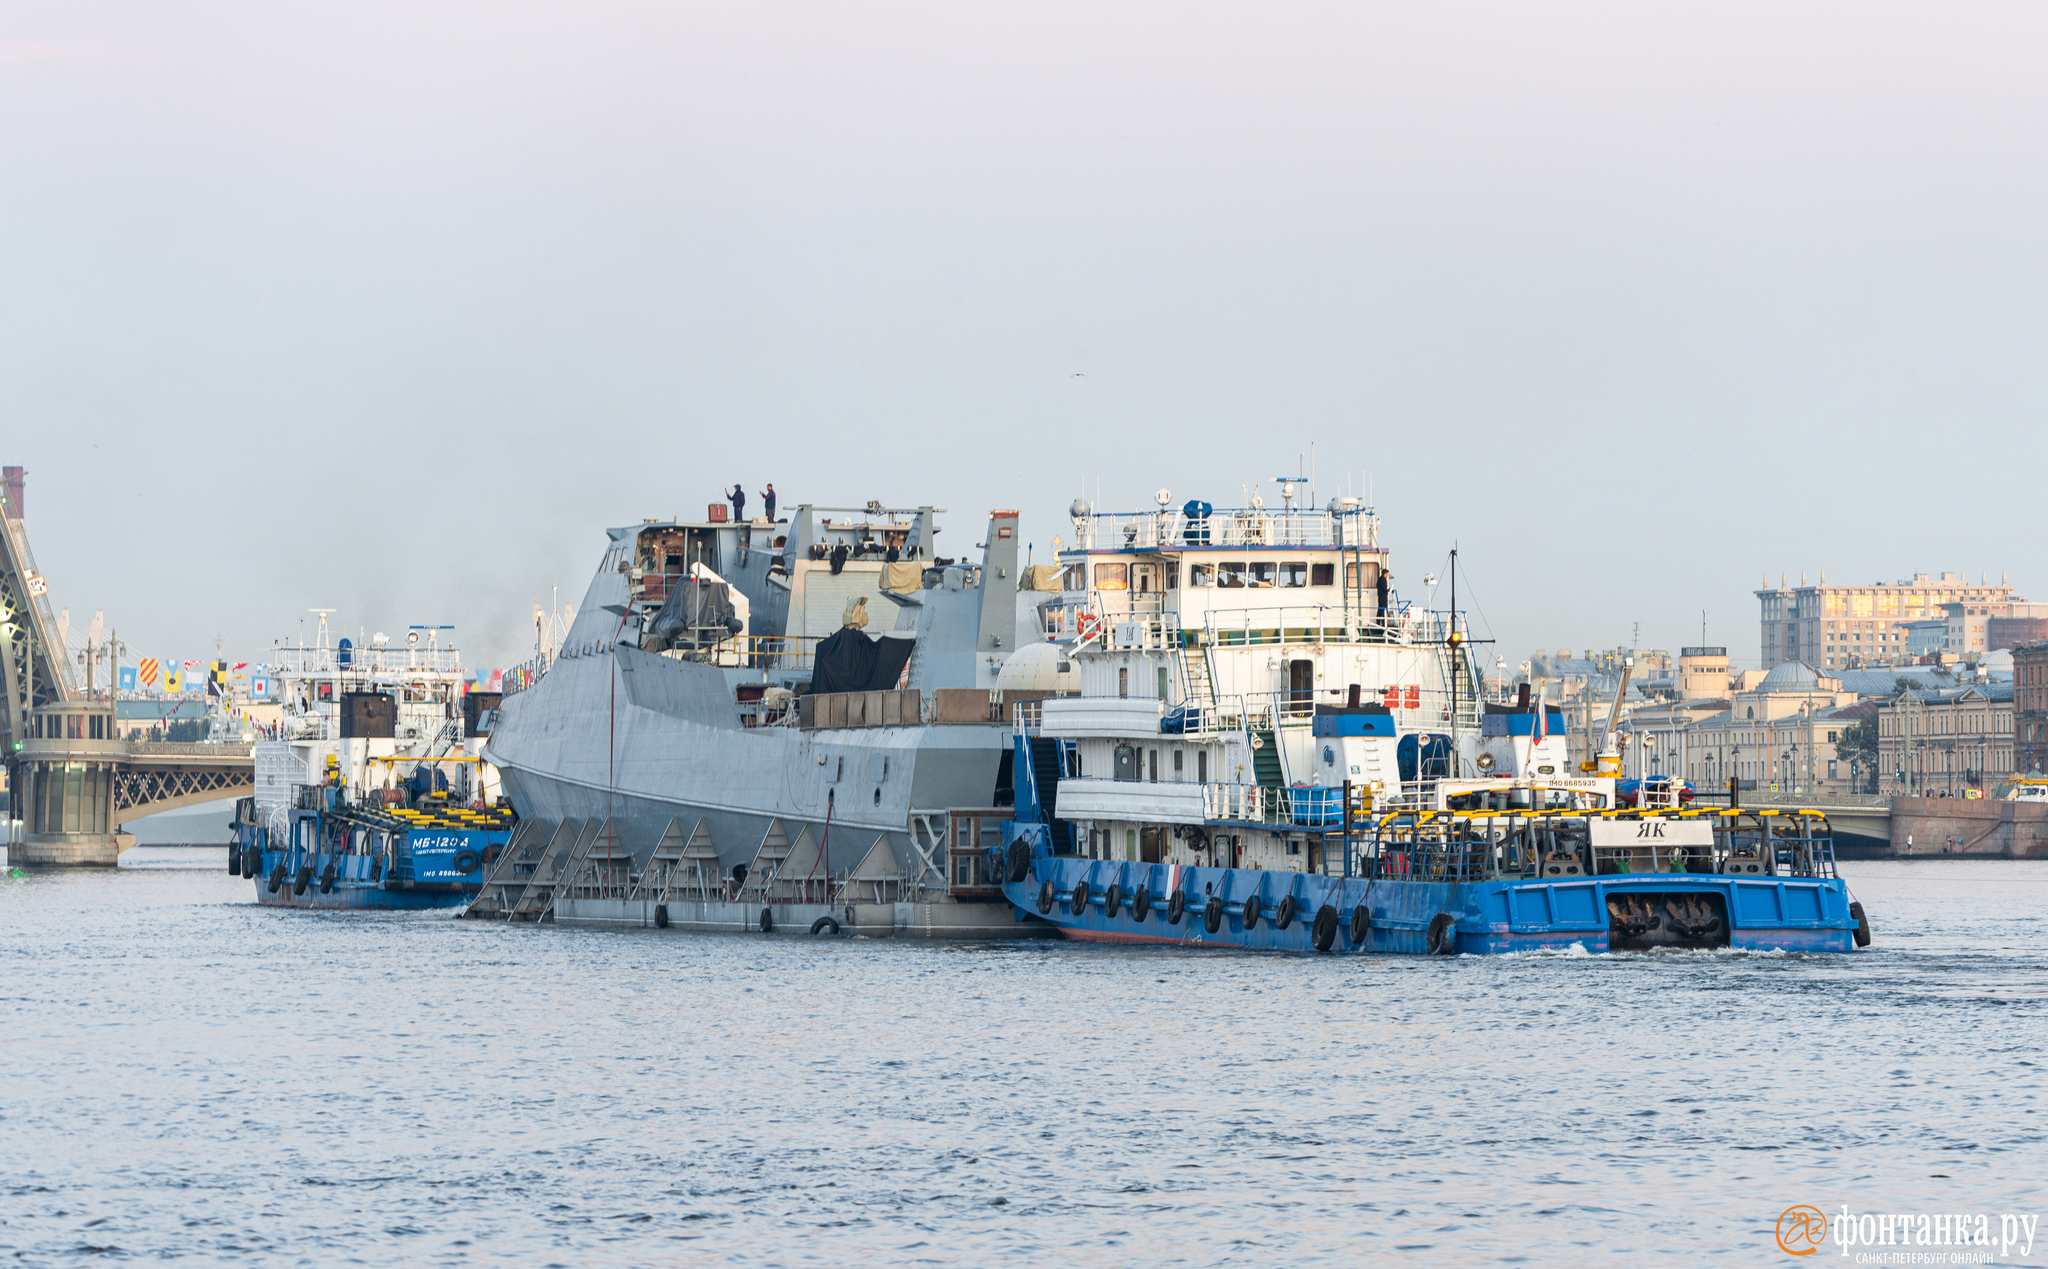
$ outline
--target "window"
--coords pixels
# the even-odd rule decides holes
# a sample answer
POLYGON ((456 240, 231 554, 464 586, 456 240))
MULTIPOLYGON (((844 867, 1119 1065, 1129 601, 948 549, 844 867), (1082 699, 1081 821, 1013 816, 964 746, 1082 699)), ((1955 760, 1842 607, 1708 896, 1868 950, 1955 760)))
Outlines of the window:
POLYGON ((1208 764, 1207 759, 1208 755, 1206 749, 1196 751, 1196 778, 1198 782, 1206 783, 1208 778, 1208 764))
POLYGON ((1156 677, 1155 690, 1157 699, 1164 701, 1168 699, 1168 670, 1164 665, 1156 668, 1156 677))
POLYGON ((1159 756, 1157 748, 1148 750, 1148 779, 1152 782, 1157 782, 1159 778, 1159 756))
POLYGON ((1346 562, 1346 585, 1350 588, 1356 590, 1376 588, 1379 579, 1380 567, 1377 563, 1346 562))
POLYGON ((1120 564, 1099 564, 1094 567, 1094 583, 1097 590, 1128 590, 1130 565, 1120 564))
POLYGON ((1334 585, 1335 565, 1330 563, 1316 563, 1311 566, 1310 585, 1317 587, 1328 587, 1334 585))
POLYGON ((1080 564, 1074 564, 1066 567, 1063 573, 1063 589, 1072 592, 1078 592, 1087 590, 1085 566, 1080 564))
POLYGON ((1248 584, 1255 588, 1273 588, 1276 583, 1277 565, 1269 561, 1253 561, 1250 566, 1248 584))
POLYGON ((1174 780, 1179 783, 1183 778, 1183 765, 1184 751, 1178 747, 1173 750, 1172 759, 1172 767, 1174 780))
POLYGON ((1278 586, 1290 588, 1306 587, 1308 581, 1308 567, 1306 561, 1289 561, 1278 564, 1278 586))
POLYGON ((1210 587, 1215 585, 1215 566, 1208 564, 1195 564, 1190 567, 1189 582, 1190 587, 1210 587))
POLYGON ((1179 577, 1179 566, 1177 561, 1169 561, 1161 564, 1164 580, 1164 589, 1169 590, 1177 589, 1179 577))
POLYGON ((1246 586, 1246 564, 1241 561, 1220 561, 1217 567, 1216 587, 1221 588, 1242 588, 1246 586))
POLYGON ((1118 667, 1118 697, 1127 698, 1129 694, 1129 667, 1118 667))

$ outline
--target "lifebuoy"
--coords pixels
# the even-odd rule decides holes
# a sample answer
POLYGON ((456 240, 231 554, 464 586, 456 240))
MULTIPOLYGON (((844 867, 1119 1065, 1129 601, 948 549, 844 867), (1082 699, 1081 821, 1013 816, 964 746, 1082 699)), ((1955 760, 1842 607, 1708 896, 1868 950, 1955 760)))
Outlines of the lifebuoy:
POLYGON ((337 866, 335 862, 329 861, 322 871, 320 879, 320 891, 323 895, 332 893, 337 877, 337 866))
POLYGON ((1056 892, 1052 882, 1048 880, 1042 884, 1037 904, 1038 909, 1041 914, 1049 914, 1055 903, 1056 892))
POLYGON ((453 866, 458 873, 467 874, 475 872, 480 865, 481 861, 480 856, 473 850, 464 850, 456 854, 453 861, 453 866))
POLYGON ((1008 880, 1012 883, 1022 882, 1028 874, 1031 856, 1029 848, 1021 838, 1012 842, 1008 851, 1008 880))
POLYGON ((1449 913, 1439 913, 1432 920, 1427 932, 1427 949, 1433 954, 1446 954, 1455 953, 1457 944, 1456 921, 1449 913))
POLYGON ((1220 896, 1210 894, 1204 909, 1204 926, 1206 931, 1213 934, 1219 931, 1221 925, 1223 913, 1223 904, 1220 896))
POLYGON ((313 875, 313 870, 310 864, 301 866, 295 878, 293 891, 295 895, 303 895, 311 883, 313 875))
POLYGON ((1105 892, 1104 903, 1104 912, 1105 918, 1114 918, 1121 908, 1122 896, 1121 886, 1112 883, 1105 892))
POLYGON ((284 865, 281 861, 275 867, 269 880, 268 889, 270 893, 275 894, 281 889, 284 883, 286 874, 284 865))
POLYGON ((656 905, 654 912, 654 921, 657 928, 668 928, 670 924, 670 917, 668 905, 664 903, 656 905))
POLYGON ((810 928, 811 935, 815 936, 824 933, 834 936, 839 935, 840 929, 838 921, 829 915, 817 918, 810 928))
POLYGON ((1087 908, 1090 896, 1090 885, 1085 879, 1076 883, 1070 901, 1070 913, 1075 916, 1083 915, 1087 908))
POLYGON ((1255 894, 1243 900, 1242 909, 1242 928, 1246 933, 1256 929, 1261 915, 1263 905, 1260 897, 1255 894))
POLYGON ((1852 902, 1849 907, 1849 913, 1855 922, 1853 938, 1856 947, 1867 947, 1872 941, 1871 927, 1862 904, 1858 902, 1852 902))
POLYGON ((1282 930, 1289 928, 1296 912, 1296 898, 1291 894, 1284 896, 1277 908, 1275 916, 1275 925, 1277 929, 1282 930))
POLYGON ((1370 913, 1362 902, 1352 909, 1348 932, 1350 941, 1354 944, 1363 944, 1366 940, 1370 925, 1370 913))
POLYGON ((758 925, 761 932, 766 933, 772 933, 774 929, 774 920, 771 908, 764 906, 758 920, 758 925))
POLYGON ((1131 908, 1133 921, 1142 922, 1148 919, 1151 902, 1149 884, 1138 888, 1134 893, 1131 908))
POLYGON ((1168 898, 1167 919, 1170 925, 1178 925, 1182 920, 1185 913, 1187 899, 1185 889, 1175 889, 1168 898))
POLYGON ((1093 613, 1082 613, 1077 622, 1077 631, 1081 639, 1092 639, 1099 633, 1101 625, 1100 617, 1093 613))
POLYGON ((1334 943, 1339 922, 1337 909, 1333 905, 1326 903, 1319 907, 1312 924, 1312 943, 1317 951, 1328 951, 1334 943))

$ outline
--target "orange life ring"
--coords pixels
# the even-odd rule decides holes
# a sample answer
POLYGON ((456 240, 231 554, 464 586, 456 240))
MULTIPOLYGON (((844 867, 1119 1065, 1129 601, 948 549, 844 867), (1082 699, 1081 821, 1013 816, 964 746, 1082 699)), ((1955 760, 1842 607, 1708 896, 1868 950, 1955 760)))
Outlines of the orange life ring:
POLYGON ((1100 630, 1100 618, 1092 613, 1083 613, 1079 618, 1077 624, 1077 630, 1081 638, 1086 639, 1093 638, 1100 630))

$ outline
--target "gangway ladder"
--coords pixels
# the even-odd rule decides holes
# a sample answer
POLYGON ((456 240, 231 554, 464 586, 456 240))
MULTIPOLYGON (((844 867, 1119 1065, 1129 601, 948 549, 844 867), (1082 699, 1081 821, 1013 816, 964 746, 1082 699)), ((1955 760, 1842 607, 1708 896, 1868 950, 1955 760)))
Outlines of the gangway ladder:
POLYGON ((1476 732, 1480 725, 1480 691, 1472 673, 1472 661, 1463 643, 1453 644, 1447 642, 1441 647, 1446 661, 1447 681, 1455 686, 1456 697, 1455 726, 1460 733, 1476 732))
POLYGON ((1197 712, 1200 720, 1200 730, 1206 731, 1214 729, 1218 723, 1207 643, 1195 635, 1196 642, 1187 645, 1185 636, 1180 658, 1182 697, 1181 704, 1197 712))

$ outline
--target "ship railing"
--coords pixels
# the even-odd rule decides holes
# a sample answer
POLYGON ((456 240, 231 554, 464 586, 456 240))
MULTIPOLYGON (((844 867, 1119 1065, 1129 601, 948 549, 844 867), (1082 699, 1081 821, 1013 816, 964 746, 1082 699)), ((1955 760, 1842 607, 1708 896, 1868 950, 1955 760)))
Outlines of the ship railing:
MULTIPOLYGON (((1201 785, 1205 820, 1218 823, 1243 823, 1290 829, 1299 828, 1328 829, 1341 827, 1344 821, 1344 789, 1340 786, 1265 786, 1247 783, 1211 783, 1201 785)), ((1355 816, 1363 812, 1362 788, 1354 792, 1353 811, 1355 816)))
POLYGON ((809 671, 814 667, 816 649, 821 637, 793 635, 727 636, 716 643, 693 648, 686 643, 668 648, 663 654, 676 659, 736 668, 760 669, 774 671, 809 671))
POLYGON ((1330 513, 1324 510, 1283 508, 1216 508, 1204 517, 1190 518, 1179 509, 1087 515, 1075 521, 1073 550, 1177 550, 1193 547, 1335 547, 1345 545, 1372 546, 1376 540, 1377 517, 1355 512, 1330 513))
POLYGON ((365 677, 376 676, 402 677, 409 674, 460 674, 462 667, 457 648, 421 646, 350 648, 345 661, 338 648, 279 646, 269 651, 269 673, 272 677, 289 678, 365 677))
POLYGON ((1443 614, 1424 612, 1400 605, 1384 613, 1374 608, 1322 604, 1235 608, 1213 608, 1204 613, 1201 638, 1216 648, 1302 644, 1403 644, 1440 642, 1447 630, 1443 614))

